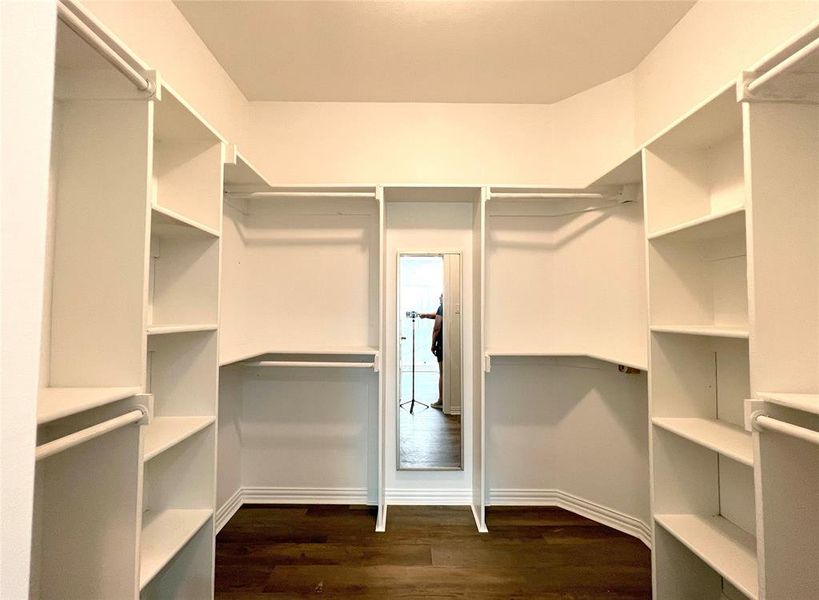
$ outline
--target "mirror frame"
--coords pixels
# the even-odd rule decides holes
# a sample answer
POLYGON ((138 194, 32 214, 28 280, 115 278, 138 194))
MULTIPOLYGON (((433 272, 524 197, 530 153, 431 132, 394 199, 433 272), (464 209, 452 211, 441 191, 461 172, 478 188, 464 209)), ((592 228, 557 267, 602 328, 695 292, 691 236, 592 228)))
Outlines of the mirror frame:
MULTIPOLYGON (((425 471, 465 471, 464 444, 466 416, 467 410, 465 401, 466 395, 464 389, 465 372, 464 321, 464 284, 463 280, 464 258, 462 250, 442 249, 440 250, 397 250, 396 255, 396 297, 394 309, 395 313, 395 384, 395 438, 396 452, 395 459, 396 471, 410 472, 425 471), (401 303, 401 285, 402 281, 401 260, 404 256, 416 257, 433 256, 442 256, 445 255, 459 255, 459 271, 458 276, 461 292, 461 324, 459 334, 461 350, 460 370, 461 374, 461 411, 460 462, 459 466, 449 467, 402 467, 400 456, 400 404, 401 394, 400 359, 401 325, 400 315, 401 303)), ((444 302, 444 314, 447 312, 446 297, 444 302)))

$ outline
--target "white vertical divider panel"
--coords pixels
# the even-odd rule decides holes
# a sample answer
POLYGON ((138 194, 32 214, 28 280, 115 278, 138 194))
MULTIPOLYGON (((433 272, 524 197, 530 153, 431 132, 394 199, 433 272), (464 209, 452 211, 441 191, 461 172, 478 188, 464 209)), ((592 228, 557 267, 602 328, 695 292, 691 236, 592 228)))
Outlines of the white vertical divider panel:
POLYGON ((383 186, 377 186, 376 191, 376 198, 378 206, 378 234, 379 238, 378 247, 379 256, 378 261, 378 287, 378 353, 376 360, 379 367, 378 372, 378 411, 377 428, 378 446, 377 507, 376 532, 386 532, 387 511, 386 498, 386 403, 386 378, 383 373, 385 349, 386 345, 386 314, 385 310, 386 298, 386 239, 384 190, 383 186))
POLYGON ((479 201, 475 205, 475 216, 473 220, 473 314, 473 368, 472 431, 473 440, 472 449, 472 510, 479 532, 487 532, 485 517, 486 492, 486 459, 484 451, 486 439, 485 432, 485 360, 484 355, 486 263, 485 252, 486 226, 486 205, 489 195, 489 187, 482 187, 479 201))

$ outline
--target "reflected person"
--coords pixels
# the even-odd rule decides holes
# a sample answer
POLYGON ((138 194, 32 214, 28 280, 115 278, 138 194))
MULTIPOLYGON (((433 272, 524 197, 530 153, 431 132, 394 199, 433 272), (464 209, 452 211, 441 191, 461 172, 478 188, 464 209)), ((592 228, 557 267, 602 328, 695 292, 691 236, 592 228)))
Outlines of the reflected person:
POLYGON ((443 371, 443 295, 442 293, 439 298, 439 307, 435 313, 420 313, 419 317, 423 319, 435 319, 432 336, 431 352, 436 356, 439 368, 438 389, 438 400, 429 406, 442 410, 443 371))

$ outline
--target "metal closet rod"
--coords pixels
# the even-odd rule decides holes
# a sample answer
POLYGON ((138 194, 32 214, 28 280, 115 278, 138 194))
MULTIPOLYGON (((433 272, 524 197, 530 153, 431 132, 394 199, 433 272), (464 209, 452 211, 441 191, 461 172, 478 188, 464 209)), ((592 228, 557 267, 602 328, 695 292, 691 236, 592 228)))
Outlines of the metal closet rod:
POLYGON ((633 200, 622 200, 617 204, 606 206, 592 207, 559 213, 547 214, 519 213, 488 213, 486 217, 514 217, 537 218, 553 218, 600 211, 613 209, 633 202, 633 200))
POLYGON ((320 361, 255 361, 242 363, 244 366, 251 367, 317 367, 340 368, 374 368, 374 362, 342 362, 320 361))
POLYGON ((619 197, 596 192, 500 192, 490 194, 490 199, 618 199, 619 197))
POLYGON ((154 93, 154 84, 143 76, 82 21, 62 2, 58 1, 57 6, 59 18, 97 52, 128 79, 141 91, 154 93))
POLYGON ((35 460, 38 461, 88 441, 132 423, 142 420, 147 413, 141 409, 134 409, 120 416, 112 418, 36 447, 35 460))
POLYGON ((231 192, 227 191, 225 194, 232 198, 242 199, 263 198, 274 198, 278 197, 289 198, 307 197, 308 198, 376 198, 375 192, 332 192, 310 191, 299 192, 297 191, 282 191, 244 192, 231 192))
POLYGON ((756 430, 765 429, 788 435, 813 444, 819 445, 819 432, 779 420, 766 415, 763 413, 758 413, 753 416, 752 422, 756 430))
POLYGON ((752 92, 766 83, 782 74, 789 69, 806 58, 814 52, 819 50, 819 38, 817 38, 758 77, 749 83, 747 87, 748 91, 752 92))

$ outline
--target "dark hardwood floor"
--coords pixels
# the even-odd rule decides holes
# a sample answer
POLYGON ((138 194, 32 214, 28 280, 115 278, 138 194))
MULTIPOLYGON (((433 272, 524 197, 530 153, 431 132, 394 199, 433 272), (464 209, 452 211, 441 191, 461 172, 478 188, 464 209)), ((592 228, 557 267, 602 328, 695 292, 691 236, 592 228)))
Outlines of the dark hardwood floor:
MULTIPOLYGON (((461 464, 461 415, 445 415, 441 410, 416 405, 412 415, 409 411, 409 406, 399 408, 400 430, 399 456, 400 468, 404 469, 449 468, 459 468, 461 464)), ((416 374, 416 399, 429 404, 434 403, 438 398, 438 373, 424 372, 416 374)), ((401 400, 411 400, 411 374, 404 372, 402 377, 401 400)))
POLYGON ((639 540, 558 508, 489 508, 487 515, 489 534, 477 534, 470 509, 463 507, 389 507, 388 532, 374 533, 375 510, 365 507, 331 506, 248 506, 243 507, 218 535, 216 549, 216 598, 220 600, 292 598, 443 599, 495 600, 510 599, 586 600, 597 599, 626 600, 647 599, 651 597, 650 552, 639 540))

